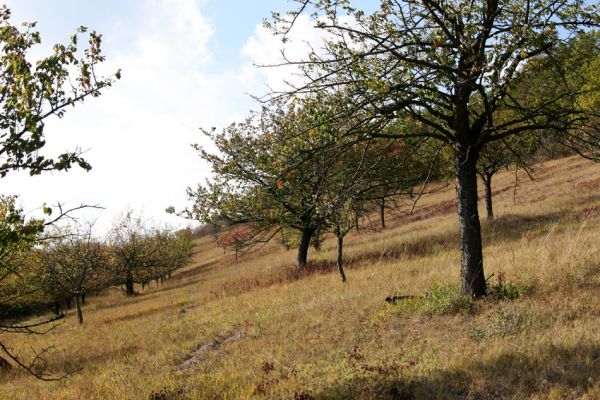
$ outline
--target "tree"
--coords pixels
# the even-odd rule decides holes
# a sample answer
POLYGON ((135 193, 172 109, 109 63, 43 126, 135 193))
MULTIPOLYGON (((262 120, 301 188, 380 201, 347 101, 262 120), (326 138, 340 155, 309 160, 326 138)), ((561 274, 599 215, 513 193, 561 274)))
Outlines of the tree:
MULTIPOLYGON (((45 171, 67 170, 76 164, 87 170, 91 168, 78 150, 61 154, 54 158, 46 157, 40 153, 46 143, 44 133, 45 121, 52 116, 62 117, 69 106, 73 106, 89 97, 95 97, 121 76, 119 71, 112 77, 105 78, 100 76, 97 67, 104 59, 101 50, 101 36, 93 31, 89 36, 88 47, 81 52, 78 44, 79 38, 86 30, 83 26, 71 37, 69 43, 55 45, 52 54, 32 64, 29 59, 31 49, 41 42, 40 34, 34 31, 35 23, 27 23, 20 29, 10 23, 10 10, 5 6, 1 6, 0 12, 0 178, 13 171, 24 170, 35 176, 45 171)), ((44 227, 64 216, 68 211, 48 221, 26 219, 24 213, 14 205, 14 200, 4 199, 3 214, 4 220, 0 232, 2 239, 0 252, 10 259, 15 255, 27 250, 39 240, 44 227)), ((39 355, 30 363, 26 363, 17 356, 15 352, 0 341, 0 347, 10 359, 39 378, 48 380, 54 378, 36 369, 41 360, 39 355)), ((43 327, 54 321, 50 319, 39 323, 25 324, 14 323, 0 325, 0 332, 27 333, 44 333, 43 327)), ((18 277, 13 262, 3 265, 1 285, 18 277)), ((48 214, 52 211, 45 207, 44 211, 48 214)))
POLYGON ((220 134, 204 131, 217 148, 219 155, 209 153, 200 146, 195 146, 202 158, 211 164, 214 178, 205 185, 200 185, 194 190, 188 188, 188 195, 194 204, 186 214, 204 223, 212 223, 228 228, 241 224, 247 227, 243 236, 237 236, 236 246, 251 246, 269 241, 283 229, 290 228, 299 233, 297 264, 300 268, 306 265, 309 246, 320 238, 321 228, 324 223, 324 215, 317 212, 325 194, 326 183, 333 172, 333 166, 347 148, 338 140, 347 127, 337 124, 316 123, 337 107, 336 99, 318 97, 299 99, 289 104, 278 104, 253 114, 245 122, 232 124, 220 134), (319 149, 319 155, 313 157, 312 151, 319 149), (297 135, 308 130, 307 136, 297 135), (308 129, 317 124, 319 129, 308 129))
POLYGON ((173 271, 185 265, 189 259, 192 245, 189 235, 182 233, 177 234, 166 228, 151 227, 139 216, 134 216, 130 210, 115 225, 110 233, 108 243, 110 247, 113 259, 113 272, 116 283, 124 285, 126 296, 135 296, 134 284, 146 285, 153 280, 163 280, 170 275, 173 271))
POLYGON ((287 16, 274 15, 273 25, 278 33, 287 34, 300 13, 311 12, 317 27, 327 31, 331 39, 320 49, 311 53, 306 60, 289 60, 283 63, 299 65, 306 81, 283 92, 275 92, 269 97, 277 99, 324 91, 344 91, 353 106, 341 118, 360 112, 367 112, 373 120, 412 120, 416 123, 413 129, 395 134, 383 133, 378 129, 348 132, 356 136, 433 138, 451 147, 453 152, 461 243, 461 287, 464 294, 480 297, 487 294, 484 272, 480 223, 477 206, 477 164, 481 150, 488 143, 535 130, 571 131, 582 125, 585 117, 573 101, 577 92, 565 87, 542 102, 530 104, 520 102, 510 94, 524 64, 544 54, 551 54, 567 34, 599 22, 599 6, 574 0, 531 0, 524 2, 501 2, 494 0, 466 2, 438 0, 382 1, 379 9, 368 16, 345 0, 298 0, 299 8, 287 16), (514 117, 508 120, 494 118, 503 109, 512 109, 514 117))
MULTIPOLYGON (((115 78, 102 78, 98 75, 97 66, 106 59, 101 52, 101 36, 93 31, 89 36, 89 46, 81 53, 78 48, 79 34, 86 32, 86 27, 80 27, 67 45, 56 44, 53 49, 53 54, 38 61, 33 66, 27 55, 33 47, 41 42, 40 34, 32 30, 36 23, 24 23, 24 31, 10 24, 10 10, 5 6, 1 6, 0 14, 0 102, 0 177, 6 176, 9 172, 17 170, 26 170, 33 176, 45 171, 68 170, 74 163, 87 170, 92 168, 81 156, 78 150, 61 154, 54 158, 49 158, 39 153, 45 144, 44 129, 46 120, 52 116, 62 117, 68 107, 83 101, 88 97, 98 97, 104 88, 111 86, 115 78)), ((120 78, 119 70, 114 77, 120 78)))
POLYGON ((531 176, 532 169, 530 165, 534 153, 541 145, 541 134, 536 132, 532 132, 528 135, 511 136, 502 140, 488 143, 482 148, 477 165, 477 173, 480 177, 484 185, 485 190, 484 195, 486 207, 487 219, 491 221, 494 217, 493 204, 492 177, 503 168, 508 169, 512 164, 517 168, 522 168, 531 176))
POLYGON ((90 224, 84 227, 72 228, 64 228, 58 232, 57 239, 50 241, 42 253, 40 277, 43 288, 51 289, 55 288, 66 295, 75 299, 77 315, 79 323, 83 324, 82 304, 87 293, 103 289, 111 283, 110 267, 111 256, 107 247, 104 243, 93 235, 93 226, 90 224))

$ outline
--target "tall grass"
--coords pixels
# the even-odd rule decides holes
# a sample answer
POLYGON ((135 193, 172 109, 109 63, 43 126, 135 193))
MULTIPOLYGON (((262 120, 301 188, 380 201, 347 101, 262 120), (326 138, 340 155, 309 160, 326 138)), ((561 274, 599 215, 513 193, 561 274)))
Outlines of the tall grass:
POLYGON ((48 366, 58 372, 68 368, 72 375, 60 382, 42 383, 16 369, 0 373, 0 399, 147 399, 154 393, 155 398, 212 399, 278 398, 287 399, 430 399, 465 398, 600 399, 600 207, 600 166, 575 157, 549 162, 537 168, 535 183, 520 177, 518 190, 513 192, 514 174, 506 173, 497 178, 496 221, 483 223, 485 269, 494 295, 477 303, 459 296, 456 287, 459 275, 458 228, 453 211, 446 206, 455 198, 451 187, 422 199, 414 216, 408 218, 400 208, 388 219, 390 228, 384 231, 355 233, 347 238, 348 284, 340 284, 334 268, 335 249, 333 240, 327 241, 320 252, 312 252, 313 271, 300 274, 291 268, 295 253, 271 244, 235 262, 233 254, 223 254, 208 237, 198 241, 194 261, 163 287, 155 287, 129 300, 116 289, 89 300, 86 323, 80 328, 72 315, 46 336, 3 336, 3 341, 31 356, 34 349, 55 346, 47 356, 48 366), (392 305, 384 301, 390 295, 413 295, 392 305), (180 367, 193 357, 197 357, 191 367, 180 367))

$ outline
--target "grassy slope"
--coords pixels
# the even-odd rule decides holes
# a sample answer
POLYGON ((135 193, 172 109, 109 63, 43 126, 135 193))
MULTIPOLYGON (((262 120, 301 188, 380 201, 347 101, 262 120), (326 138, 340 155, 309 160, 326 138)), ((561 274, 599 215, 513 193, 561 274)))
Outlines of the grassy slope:
MULTIPOLYGON (((26 353, 28 349, 56 346, 48 361, 51 367, 81 370, 60 383, 41 383, 18 371, 0 377, 0 398, 13 399, 139 399, 165 387, 166 398, 296 398, 365 398, 415 399, 438 398, 537 398, 600 398, 600 166, 577 157, 548 162, 536 169, 536 183, 519 174, 520 186, 514 195, 514 173, 503 173, 495 180, 497 221, 484 224, 486 275, 503 273, 507 280, 530 290, 516 301, 487 299, 468 309, 434 315, 410 304, 388 305, 382 300, 389 294, 423 294, 435 283, 458 282, 459 252, 453 186, 422 199, 415 214, 409 217, 398 211, 384 232, 354 234, 348 238, 347 255, 352 261, 347 271, 349 282, 343 286, 334 271, 323 271, 299 278, 288 271, 295 254, 272 244, 235 263, 231 254, 224 256, 209 238, 199 241, 193 263, 161 288, 127 300, 116 290, 91 299, 84 312, 85 327, 78 327, 74 315, 68 315, 64 323, 45 336, 2 338, 26 353), (195 363, 190 369, 176 370, 197 349, 195 363)), ((327 241, 320 252, 309 255, 325 264, 334 259, 334 241, 327 241)), ((430 304, 434 314, 442 306, 430 304)))

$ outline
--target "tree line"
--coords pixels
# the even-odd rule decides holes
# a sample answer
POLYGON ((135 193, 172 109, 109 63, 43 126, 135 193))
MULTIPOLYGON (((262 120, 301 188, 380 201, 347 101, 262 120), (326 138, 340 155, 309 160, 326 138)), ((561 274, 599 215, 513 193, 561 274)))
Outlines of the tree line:
MULTIPOLYGON (((32 234, 29 238, 4 249, 1 259, 4 274, 0 284, 0 303, 2 307, 0 317, 2 321, 19 320, 31 314, 52 311, 56 317, 62 316, 64 309, 75 307, 79 323, 83 324, 83 307, 89 294, 97 294, 110 287, 122 287, 124 295, 131 296, 136 295, 135 284, 143 290, 153 281, 159 286, 176 270, 188 263, 193 244, 189 230, 175 231, 166 227, 151 226, 140 217, 128 211, 113 227, 104 239, 95 233, 93 223, 70 223, 51 227, 43 233, 32 234)), ((39 224, 40 220, 25 220, 20 209, 15 208, 15 197, 5 197, 0 200, 0 208, 4 211, 0 216, 0 223, 3 231, 21 232, 30 229, 32 225, 39 224)))

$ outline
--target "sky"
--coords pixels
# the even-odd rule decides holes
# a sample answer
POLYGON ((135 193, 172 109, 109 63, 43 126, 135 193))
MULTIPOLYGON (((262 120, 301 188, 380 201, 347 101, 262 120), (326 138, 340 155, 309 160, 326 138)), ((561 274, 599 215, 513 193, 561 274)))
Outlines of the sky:
MULTIPOLYGON (((105 210, 80 214, 83 219, 97 219, 97 227, 105 232, 118 216, 129 208, 158 223, 181 227, 194 223, 164 212, 170 205, 180 210, 188 205, 186 188, 204 182, 210 171, 189 144, 200 143, 210 147, 200 132, 199 127, 221 129, 230 123, 245 118, 249 110, 259 108, 247 93, 265 94, 268 86, 276 86, 292 72, 284 69, 257 68, 254 64, 266 64, 280 60, 281 40, 272 36, 262 25, 262 20, 273 11, 284 11, 293 5, 283 0, 137 0, 133 1, 113 0, 94 1, 72 0, 4 0, 12 12, 12 24, 36 21, 43 43, 32 51, 31 57, 38 58, 48 54, 53 43, 65 43, 78 26, 84 25, 103 34, 103 50, 107 58, 102 70, 108 75, 121 68, 123 78, 99 96, 69 109, 63 119, 54 118, 47 121, 45 154, 52 155, 81 147, 93 168, 90 172, 75 168, 67 172, 53 172, 34 177, 18 171, 1 180, 1 194, 18 194, 23 208, 33 213, 43 204, 64 203, 67 207, 83 204, 103 206, 105 210)), ((306 42, 318 43, 320 34, 307 18, 299 20, 287 50, 292 56, 306 54, 306 42)))

